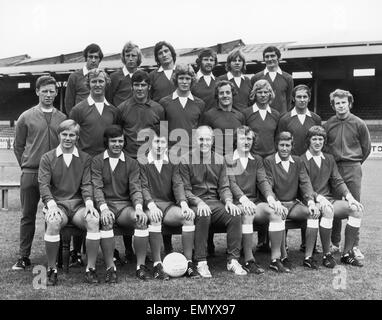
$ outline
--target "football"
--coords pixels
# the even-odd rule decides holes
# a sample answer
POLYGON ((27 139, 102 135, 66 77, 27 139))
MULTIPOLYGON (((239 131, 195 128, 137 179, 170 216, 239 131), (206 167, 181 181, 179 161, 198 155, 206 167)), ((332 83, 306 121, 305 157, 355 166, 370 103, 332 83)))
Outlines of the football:
POLYGON ((163 268, 166 273, 171 277, 180 277, 184 275, 187 269, 187 265, 188 265, 186 257, 182 254, 180 253, 174 252, 165 256, 163 260, 163 268))

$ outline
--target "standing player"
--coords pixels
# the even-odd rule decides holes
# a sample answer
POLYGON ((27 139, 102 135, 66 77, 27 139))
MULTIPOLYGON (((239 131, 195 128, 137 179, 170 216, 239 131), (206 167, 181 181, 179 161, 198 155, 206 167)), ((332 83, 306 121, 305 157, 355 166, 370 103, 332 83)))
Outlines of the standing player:
POLYGON ((301 156, 307 150, 306 141, 306 135, 310 127, 317 125, 321 125, 321 118, 313 112, 309 111, 308 107, 311 97, 311 92, 307 85, 302 84, 295 87, 292 92, 292 101, 294 104, 294 108, 282 116, 279 122, 278 130, 279 132, 288 131, 292 133, 294 142, 294 146, 292 152, 293 155, 301 156))
POLYGON ((40 195, 38 181, 38 173, 39 163, 42 155, 52 149, 57 147, 59 143, 57 132, 57 128, 62 121, 67 117, 53 106, 54 100, 57 95, 57 84, 55 79, 50 76, 40 76, 36 82, 36 94, 39 99, 38 105, 31 108, 21 114, 17 121, 14 144, 14 152, 17 160, 22 172, 20 183, 20 193, 22 217, 20 223, 20 239, 19 258, 12 268, 14 270, 22 270, 31 265, 29 258, 35 231, 35 222, 38 203, 40 199, 40 195))
POLYGON ((241 219, 241 214, 239 208, 233 204, 233 197, 231 192, 224 159, 221 155, 212 152, 213 136, 213 132, 211 128, 207 126, 201 126, 196 130, 195 147, 189 155, 189 157, 185 157, 180 165, 180 170, 185 190, 187 200, 196 215, 195 220, 195 252, 194 257, 197 263, 197 270, 202 277, 208 278, 212 277, 207 262, 207 241, 210 224, 223 226, 227 228, 227 269, 237 275, 246 275, 247 273, 242 267, 238 261, 240 254, 242 234, 241 219))
POLYGON ((175 89, 176 89, 172 80, 173 71, 175 70, 176 54, 175 50, 171 44, 165 41, 161 41, 155 44, 154 50, 154 54, 155 60, 159 68, 155 70, 150 73, 151 93, 151 97, 154 101, 159 102, 162 98, 167 96, 173 93, 175 89))
POLYGON ((216 152, 222 155, 230 153, 233 154, 233 138, 235 129, 244 124, 244 116, 234 105, 234 97, 236 96, 237 92, 234 84, 227 80, 221 80, 216 84, 215 93, 215 97, 218 102, 217 107, 211 109, 204 114, 202 122, 203 124, 211 127, 215 132, 215 152, 216 152))
POLYGON ((268 81, 260 78, 253 86, 250 96, 250 100, 254 102, 253 106, 247 109, 243 112, 245 120, 245 125, 249 126, 253 130, 256 135, 256 141, 254 141, 251 152, 264 158, 276 152, 274 141, 276 134, 277 127, 280 117, 280 115, 278 111, 270 107, 270 105, 274 99, 275 95, 268 81))
POLYGON ((104 70, 100 69, 91 69, 87 75, 87 85, 90 90, 90 94, 86 99, 75 106, 70 113, 70 118, 76 121, 81 127, 80 135, 78 144, 80 149, 93 157, 104 150, 103 139, 104 130, 107 126, 118 123, 120 122, 119 110, 109 103, 105 98, 105 91, 106 87, 110 82, 110 78, 104 70))
POLYGON ((205 102, 206 106, 206 111, 212 108, 217 106, 217 102, 215 98, 215 92, 216 80, 213 71, 218 62, 217 55, 215 51, 209 48, 205 48, 200 51, 196 60, 196 63, 199 69, 196 75, 197 80, 195 82, 191 90, 193 95, 201 99, 205 102))
POLYGON ((321 242, 323 247, 323 266, 330 268, 334 268, 336 263, 330 252, 330 240, 332 228, 333 218, 348 218, 345 234, 345 243, 341 262, 355 266, 362 267, 363 265, 355 256, 353 250, 354 245, 361 222, 363 207, 351 194, 339 173, 336 163, 332 155, 322 152, 323 147, 326 139, 326 131, 320 126, 313 126, 308 131, 306 139, 308 145, 308 149, 305 154, 301 157, 311 181, 315 194, 315 199, 321 214, 320 229, 321 242), (333 199, 332 189, 339 196, 346 199, 348 201, 333 199))
POLYGON ((253 237, 253 223, 265 224, 269 222, 269 232, 272 248, 272 252, 271 256, 272 260, 280 257, 277 254, 280 250, 283 234, 283 230, 285 223, 282 218, 282 208, 280 203, 276 201, 271 187, 268 182, 261 157, 257 155, 252 155, 250 152, 255 136, 254 132, 247 126, 241 126, 236 131, 236 150, 231 154, 226 156, 227 166, 227 170, 230 182, 230 186, 234 197, 237 201, 242 214, 242 239, 245 263, 244 268, 247 272, 259 274, 265 271, 258 266, 252 253, 253 237), (259 191, 267 200, 268 204, 263 202, 259 198, 259 191))
POLYGON ((192 143, 192 130, 197 128, 201 120, 201 117, 205 109, 205 103, 199 98, 192 95, 191 88, 194 83, 196 78, 195 73, 191 65, 177 65, 174 72, 173 80, 176 90, 166 97, 161 99, 159 103, 162 105, 165 111, 165 118, 168 122, 169 141, 169 145, 173 145, 174 141, 171 136, 181 138, 179 145, 181 147, 187 152, 192 143), (175 133, 178 128, 179 135, 175 133))
MULTIPOLYGON (((361 165, 367 158, 371 151, 371 143, 370 134, 364 121, 350 112, 354 102, 352 94, 348 91, 337 89, 330 94, 330 103, 336 114, 329 119, 324 125, 325 130, 327 133, 327 152, 333 155, 338 167, 340 173, 351 193, 358 202, 360 203, 362 179, 362 170, 361 165)), ((332 242, 334 249, 338 249, 341 238, 341 219, 334 219, 332 235, 332 242)), ((362 260, 364 257, 358 247, 359 241, 359 234, 357 235, 354 249, 355 257, 362 260)))
POLYGON ((133 75, 131 79, 132 83, 132 97, 118 106, 121 116, 121 122, 126 140, 124 148, 128 155, 136 160, 139 147, 145 142, 137 138, 139 134, 144 135, 144 129, 153 129, 159 126, 161 120, 164 120, 165 116, 163 107, 158 103, 151 99, 150 100, 149 94, 151 86, 149 75, 144 70, 138 70, 133 75))
POLYGON ((238 95, 235 95, 233 103, 235 108, 242 112, 249 106, 249 95, 252 87, 250 79, 244 75, 246 68, 246 60, 244 54, 239 48, 235 48, 237 49, 232 50, 227 57, 226 68, 227 73, 224 75, 219 77, 219 80, 227 80, 231 82, 235 87, 238 95))
MULTIPOLYGON (((269 156, 264 160, 264 164, 267 175, 276 197, 282 204, 287 217, 294 220, 307 220, 305 257, 303 264, 304 266, 312 269, 317 269, 318 267, 316 262, 312 257, 314 245, 317 237, 319 221, 319 211, 316 206, 314 200, 314 192, 310 180, 303 163, 299 157, 291 155, 293 144, 293 135, 289 132, 282 132, 277 135, 276 142, 277 152, 273 155, 269 156), (301 195, 302 202, 297 198, 301 195)), ((281 245, 281 265, 279 260, 272 260, 270 268, 278 272, 286 272, 290 271, 291 265, 287 258, 287 254, 285 245, 281 245)))
POLYGON ((129 41, 123 47, 121 55, 121 59, 124 65, 122 68, 114 72, 110 76, 111 81, 110 85, 107 89, 106 97, 113 105, 117 107, 123 102, 129 99, 132 95, 132 77, 134 73, 138 68, 142 61, 142 55, 141 51, 137 45, 129 41))
POLYGON ((279 66, 279 61, 281 57, 280 51, 277 47, 273 46, 269 46, 263 50, 263 58, 266 65, 266 68, 253 76, 251 79, 252 86, 257 80, 264 79, 270 83, 275 94, 275 99, 271 102, 271 107, 277 110, 282 115, 291 109, 291 104, 292 92, 294 85, 293 79, 291 75, 286 72, 281 70, 279 66))
POLYGON ((98 67, 103 58, 103 54, 101 49, 98 45, 93 43, 89 45, 85 48, 83 53, 86 63, 82 69, 75 72, 70 75, 68 79, 66 91, 65 96, 65 109, 68 116, 75 105, 84 100, 89 96, 89 88, 86 83, 87 83, 86 77, 90 69, 98 68, 98 67))
POLYGON ((172 164, 169 160, 167 153, 167 131, 163 129, 162 133, 158 128, 152 134, 150 147, 145 163, 140 163, 141 172, 142 190, 145 204, 148 209, 150 239, 150 243, 154 264, 154 278, 164 279, 168 277, 164 272, 160 257, 161 241, 161 230, 162 224, 170 226, 182 226, 182 238, 183 252, 188 262, 186 276, 194 278, 199 276, 199 275, 192 261, 195 229, 194 220, 195 214, 188 206, 186 199, 182 180, 179 173, 179 166, 172 164))
POLYGON ((47 285, 57 285, 57 274, 56 261, 59 247, 60 235, 60 230, 70 221, 78 227, 87 230, 86 238, 87 258, 87 264, 85 277, 85 281, 89 283, 98 283, 98 279, 95 268, 98 251, 100 237, 99 228, 99 215, 93 205, 93 191, 91 181, 91 159, 89 155, 79 150, 75 146, 79 136, 80 127, 74 120, 65 120, 59 125, 58 130, 60 144, 57 148, 50 151, 43 155, 40 162, 38 177, 39 186, 42 200, 45 206, 45 210, 46 231, 44 237, 48 263, 47 285))
POLYGON ((93 158, 92 165, 92 180, 96 205, 100 212, 101 228, 101 246, 106 266, 106 277, 105 282, 110 283, 117 283, 117 278, 116 267, 113 260, 113 254, 115 247, 113 228, 114 223, 123 227, 130 227, 134 228, 134 247, 137 260, 137 269, 136 273, 138 278, 145 280, 147 276, 146 271, 145 262, 148 240, 147 217, 143 210, 143 201, 141 189, 139 165, 137 161, 131 158, 123 150, 124 142, 123 129, 117 125, 113 125, 106 128, 104 132, 104 142, 106 150, 93 158))

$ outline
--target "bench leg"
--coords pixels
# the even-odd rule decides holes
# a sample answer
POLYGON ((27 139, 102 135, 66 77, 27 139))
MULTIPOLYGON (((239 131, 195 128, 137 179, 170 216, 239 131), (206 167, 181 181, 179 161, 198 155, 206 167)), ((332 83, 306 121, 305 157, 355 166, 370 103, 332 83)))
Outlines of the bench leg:
POLYGON ((68 273, 69 271, 70 250, 70 246, 71 238, 70 233, 69 235, 65 233, 62 236, 62 261, 63 269, 64 273, 68 273))
POLYGON ((8 210, 8 189, 2 189, 2 210, 8 210))

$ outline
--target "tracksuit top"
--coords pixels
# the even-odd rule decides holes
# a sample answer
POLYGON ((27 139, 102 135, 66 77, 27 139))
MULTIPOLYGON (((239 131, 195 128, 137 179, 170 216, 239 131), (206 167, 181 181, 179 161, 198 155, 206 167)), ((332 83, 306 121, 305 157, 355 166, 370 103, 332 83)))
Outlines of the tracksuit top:
POLYGON ((83 72, 83 69, 81 69, 76 71, 69 76, 65 93, 65 106, 66 114, 69 115, 73 107, 79 103, 84 100, 89 96, 90 91, 86 83, 86 77, 83 72))
POLYGON ((364 121, 358 117, 350 113, 346 119, 342 120, 333 115, 324 125, 327 135, 326 151, 334 156, 335 162, 359 162, 363 163, 367 158, 371 151, 371 140, 369 131, 364 121))
POLYGON ((125 76, 121 68, 110 75, 111 81, 110 86, 108 86, 105 94, 108 101, 110 101, 113 105, 118 107, 120 104, 132 97, 132 83, 131 79, 129 75, 125 76))
POLYGON ((40 161, 43 154, 55 148, 59 145, 59 139, 57 131, 59 124, 66 119, 66 115, 54 108, 51 114, 51 119, 49 124, 44 113, 39 106, 35 106, 21 113, 17 121, 14 144, 14 153, 19 164, 23 172, 33 172, 37 173, 40 161))
POLYGON ((158 72, 157 70, 153 70, 149 75, 150 80, 151 84, 151 88, 150 93, 151 93, 151 97, 154 101, 158 102, 163 98, 173 93, 176 89, 176 88, 172 81, 167 78, 164 72, 158 72))
POLYGON ((237 91, 237 94, 233 96, 233 106, 242 113, 245 109, 247 109, 250 103, 249 99, 249 95, 253 86, 251 85, 251 81, 248 77, 244 76, 245 77, 241 79, 240 87, 239 88, 233 78, 229 80, 226 73, 218 78, 218 80, 225 80, 232 82, 235 87, 237 91))
POLYGON ((191 91, 193 95, 201 99, 205 102, 205 111, 207 111, 217 106, 217 102, 215 98, 215 89, 217 80, 212 78, 209 87, 203 77, 200 77, 193 85, 191 91))

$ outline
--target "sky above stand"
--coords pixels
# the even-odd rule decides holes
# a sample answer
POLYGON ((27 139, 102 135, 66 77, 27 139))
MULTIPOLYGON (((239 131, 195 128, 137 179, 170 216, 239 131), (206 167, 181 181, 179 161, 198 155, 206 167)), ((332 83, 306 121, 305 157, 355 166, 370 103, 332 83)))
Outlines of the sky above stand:
POLYGON ((382 0, 322 0, 318 1, 296 0, 218 0, 144 0, 140 1, 118 0, 0 0, 0 58, 24 54, 28 54, 33 58, 48 57, 82 50, 90 43, 94 42, 100 45, 104 53, 118 53, 126 41, 131 40, 142 48, 155 45, 159 40, 165 40, 173 44, 174 48, 187 48, 207 46, 239 39, 247 43, 297 42, 298 44, 337 43, 345 42, 382 41, 382 0))

